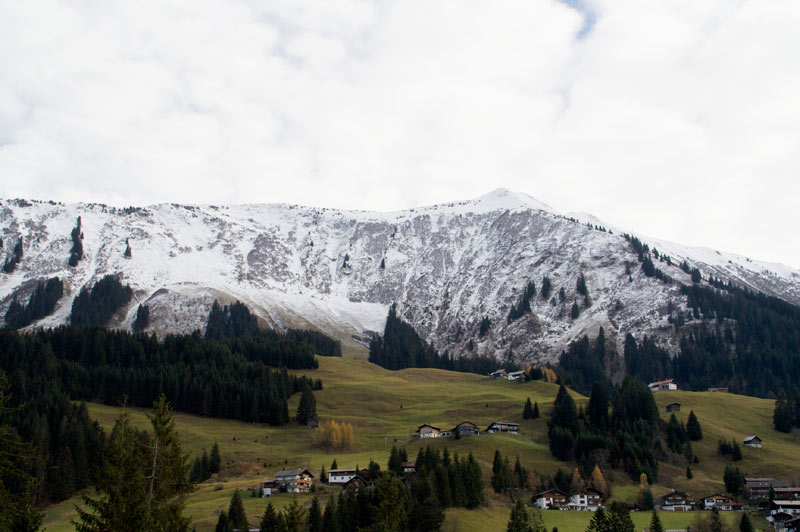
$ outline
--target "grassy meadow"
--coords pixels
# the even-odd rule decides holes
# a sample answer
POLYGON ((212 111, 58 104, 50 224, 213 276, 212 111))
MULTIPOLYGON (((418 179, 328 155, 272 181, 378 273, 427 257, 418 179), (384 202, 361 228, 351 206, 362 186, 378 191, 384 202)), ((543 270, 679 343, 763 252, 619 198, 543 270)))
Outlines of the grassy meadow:
MULTIPOLYGON (((327 470, 335 457, 340 467, 366 466, 371 458, 385 467, 392 444, 405 445, 411 458, 416 455, 421 443, 413 437, 416 427, 427 422, 447 429, 466 419, 484 429, 493 421, 521 422, 521 434, 516 436, 498 434, 452 440, 439 439, 426 442, 462 454, 472 452, 484 470, 487 487, 495 448, 513 461, 517 454, 525 467, 547 475, 560 467, 572 469, 574 465, 558 462, 548 452, 546 423, 558 386, 542 382, 514 383, 475 375, 431 369, 410 369, 392 372, 356 359, 319 357, 320 369, 297 371, 323 380, 324 390, 315 393, 319 418, 350 422, 355 430, 355 447, 346 451, 325 449, 314 441, 314 432, 298 424, 278 427, 177 414, 177 426, 185 449, 193 458, 219 441, 223 461, 221 474, 201 485, 187 498, 186 512, 199 532, 213 530, 219 510, 227 507, 234 488, 247 489, 284 468, 305 467, 317 473, 324 464, 327 470), (542 417, 536 420, 522 420, 522 410, 526 397, 538 402, 542 417)), ((772 430, 773 401, 722 393, 656 392, 655 397, 664 419, 668 419, 665 404, 678 401, 682 406, 677 419, 685 421, 693 408, 702 426, 705 439, 692 445, 701 462, 693 465, 694 480, 685 478, 685 465, 662 464, 659 481, 652 487, 656 496, 674 487, 697 497, 723 490, 722 473, 727 461, 715 453, 719 438, 740 440, 753 433, 764 439, 764 449, 743 449, 744 460, 735 464, 748 474, 773 475, 793 481, 800 475, 800 450, 794 436, 772 430)), ((454 509, 447 512, 446 530, 504 530, 510 510, 506 500, 492 495, 487 507, 474 511, 454 509)), ((591 514, 576 512, 544 512, 548 527, 558 526, 560 532, 583 531, 591 514)), ((75 499, 47 508, 46 525, 48 531, 73 531, 68 522, 73 515, 75 499)), ((629 477, 616 471, 609 478, 614 499, 634 501, 638 492, 629 477)), ((121 408, 89 404, 90 415, 109 432, 121 408)), ((251 525, 264 510, 267 501, 243 495, 251 525)), ((665 514, 665 528, 682 528, 691 521, 692 516, 665 514)), ((142 409, 129 409, 135 425, 148 428, 149 424, 142 409)), ((291 502, 293 495, 274 496, 273 503, 280 508, 291 502)), ((649 515, 635 514, 636 527, 645 528, 649 515)), ((289 405, 290 414, 296 409, 299 393, 289 405)), ((311 496, 297 496, 301 504, 308 504, 311 496)), ((574 393, 579 406, 587 400, 574 393)), ((324 501, 333 490, 329 488, 321 495, 324 501)))

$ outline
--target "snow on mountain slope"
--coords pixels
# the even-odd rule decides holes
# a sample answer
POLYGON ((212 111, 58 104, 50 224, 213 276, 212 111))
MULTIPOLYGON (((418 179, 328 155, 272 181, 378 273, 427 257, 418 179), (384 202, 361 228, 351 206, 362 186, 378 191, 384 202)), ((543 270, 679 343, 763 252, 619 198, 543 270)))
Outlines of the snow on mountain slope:
MULTIPOLYGON (((26 299, 37 281, 57 275, 64 280, 67 293, 54 313, 34 326, 49 326, 67 322, 72 300, 81 288, 108 274, 118 274, 135 289, 136 300, 110 324, 129 328, 139 301, 150 305, 151 329, 158 332, 202 330, 213 299, 243 301, 271 327, 314 327, 339 338, 352 347, 368 333, 382 331, 389 305, 396 301, 401 315, 438 348, 460 355, 474 353, 504 356, 511 352, 519 359, 553 360, 569 341, 605 326, 607 336, 621 344, 626 332, 655 334, 668 344, 673 341, 668 316, 687 309, 677 284, 667 285, 643 275, 628 242, 617 232, 603 232, 570 220, 529 196, 502 189, 477 199, 387 213, 324 209, 286 205, 191 206, 165 204, 139 209, 121 209, 95 204, 67 205, 17 200, 0 201, 1 258, 8 256, 21 235, 25 254, 16 272, 0 275, 0 312, 4 313, 12 298, 26 299), (532 312, 508 324, 507 314, 529 281, 535 282, 538 294, 531 302, 532 312), (82 220, 84 257, 75 268, 69 267, 70 233, 79 215, 82 220), (576 293, 576 280, 583 272, 589 289, 588 301, 576 293), (550 277, 554 289, 547 299, 540 294, 543 276, 550 277), (493 325, 479 338, 479 324, 487 316, 493 325), (572 320, 570 310, 576 300, 582 312, 572 320), (133 257, 125 258, 126 238, 130 243, 133 257)), ((800 303, 800 273, 788 267, 642 238, 678 261, 685 259, 708 275, 732 280, 800 303)), ((691 282, 678 267, 658 262, 658 267, 680 282, 691 282)))

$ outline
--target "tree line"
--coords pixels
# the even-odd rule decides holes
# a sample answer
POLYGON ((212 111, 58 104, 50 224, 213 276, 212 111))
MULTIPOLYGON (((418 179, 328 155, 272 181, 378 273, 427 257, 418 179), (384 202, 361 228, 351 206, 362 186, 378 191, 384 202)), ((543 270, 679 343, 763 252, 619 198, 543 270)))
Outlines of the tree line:
POLYGON ((255 349, 277 353, 271 346, 282 346, 280 352, 288 352, 287 346, 305 346, 303 354, 297 354, 297 361, 289 360, 273 364, 294 368, 314 368, 318 367, 313 355, 342 357, 341 343, 318 331, 310 330, 289 329, 285 334, 271 329, 265 329, 260 326, 256 317, 245 304, 237 301, 229 305, 220 305, 215 299, 208 316, 205 335, 206 339, 228 342, 238 341, 239 349, 255 349))
POLYGON ((712 279, 713 287, 694 285, 681 287, 694 318, 703 321, 682 330, 679 353, 673 358, 668 351, 657 346, 654 341, 646 336, 638 343, 630 333, 625 340, 624 354, 627 373, 647 382, 674 377, 684 389, 700 391, 712 387, 727 387, 731 392, 760 397, 788 396, 795 388, 800 376, 800 308, 777 298, 749 291, 712 279))
POLYGON ((70 324, 76 326, 105 326, 112 316, 116 312, 130 301, 133 295, 133 290, 127 285, 123 285, 117 276, 107 275, 101 279, 90 288, 82 287, 78 295, 73 301, 70 317, 70 324))
MULTIPOLYGON (((307 386, 313 389, 321 389, 322 383, 303 376, 290 375, 285 368, 271 369, 271 363, 292 359, 281 352, 282 346, 271 346, 271 351, 263 352, 257 347, 268 346, 266 338, 259 338, 257 344, 246 342, 241 350, 235 340, 230 344, 206 340, 198 334, 184 335, 167 335, 161 341, 154 335, 133 334, 125 331, 110 331, 100 328, 82 328, 63 326, 50 330, 40 330, 24 335, 12 330, 0 330, 0 367, 10 374, 12 389, 21 401, 35 396, 41 391, 30 384, 37 378, 46 378, 45 382, 59 383, 70 400, 85 400, 114 405, 121 404, 126 397, 130 406, 147 406, 162 393, 168 394, 177 410, 200 415, 279 425, 289 421, 287 399, 307 386)), ((301 352, 309 348, 305 345, 288 344, 301 352)))
POLYGON ((658 478, 659 458, 667 457, 660 434, 658 410, 651 391, 637 379, 626 377, 619 386, 611 387, 600 381, 595 381, 586 410, 579 411, 564 385, 559 389, 548 425, 548 435, 551 454, 561 460, 573 460, 577 462, 584 476, 589 476, 595 466, 605 469, 610 467, 624 469, 634 480, 644 473, 651 481, 658 478))
POLYGON ((392 304, 389 310, 383 336, 374 336, 369 345, 369 361, 387 369, 394 370, 413 367, 422 368, 436 368, 462 372, 476 373, 485 375, 497 369, 497 360, 487 357, 452 357, 446 352, 440 355, 435 349, 422 339, 412 326, 404 321, 397 315, 396 304, 392 304))
POLYGON ((55 309, 56 304, 63 294, 63 282, 57 277, 53 277, 44 282, 38 282, 26 305, 19 303, 15 296, 6 312, 4 321, 6 325, 15 328, 22 328, 28 326, 34 321, 45 317, 51 314, 55 309))
POLYGON ((228 511, 221 512, 215 532, 229 532, 235 529, 246 530, 255 525, 262 532, 356 532, 364 530, 380 530, 404 532, 427 532, 440 530, 444 521, 444 510, 449 507, 477 508, 485 502, 481 470, 471 453, 466 457, 450 454, 446 447, 440 451, 431 447, 420 448, 416 460, 416 475, 410 477, 403 474, 402 463, 407 458, 406 449, 393 446, 386 470, 382 471, 379 464, 371 462, 366 474, 373 486, 356 490, 341 491, 337 497, 331 495, 323 508, 316 495, 306 512, 295 501, 279 513, 269 501, 259 523, 249 523, 244 511, 240 492, 234 492, 228 511))

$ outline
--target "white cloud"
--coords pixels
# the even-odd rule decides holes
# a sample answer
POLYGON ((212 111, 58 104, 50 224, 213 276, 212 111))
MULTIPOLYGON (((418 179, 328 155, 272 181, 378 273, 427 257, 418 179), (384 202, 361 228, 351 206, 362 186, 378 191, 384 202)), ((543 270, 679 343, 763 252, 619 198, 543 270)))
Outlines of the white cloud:
POLYGON ((789 245, 798 226, 793 216, 800 206, 800 160, 796 156, 800 130, 800 64, 797 59, 800 4, 791 1, 735 2, 724 0, 666 2, 511 0, 489 4, 474 1, 402 2, 339 1, 251 2, 172 1, 116 2, 45 0, 0 4, 0 184, 3 196, 103 201, 122 204, 163 202, 288 202, 363 209, 389 209, 476 196, 500 185, 526 192, 562 210, 585 210, 623 227, 689 244, 701 244, 800 266, 800 251, 789 245), (595 17, 583 35, 585 12, 595 17))

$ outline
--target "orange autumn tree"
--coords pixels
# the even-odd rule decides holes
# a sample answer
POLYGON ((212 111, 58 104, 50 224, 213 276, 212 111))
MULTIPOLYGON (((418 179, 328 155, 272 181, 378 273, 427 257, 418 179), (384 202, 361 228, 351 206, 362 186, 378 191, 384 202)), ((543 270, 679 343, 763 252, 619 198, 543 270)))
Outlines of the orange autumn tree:
POLYGON ((343 449, 351 448, 354 444, 354 435, 352 425, 345 422, 339 423, 335 420, 329 420, 323 422, 319 430, 316 432, 318 441, 321 445, 332 448, 343 449))

